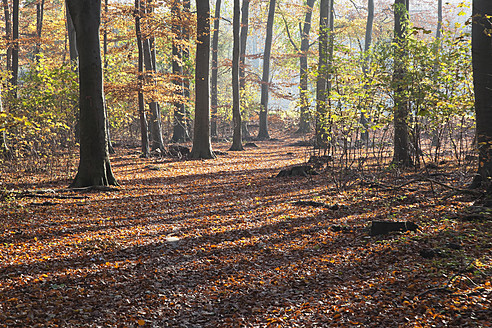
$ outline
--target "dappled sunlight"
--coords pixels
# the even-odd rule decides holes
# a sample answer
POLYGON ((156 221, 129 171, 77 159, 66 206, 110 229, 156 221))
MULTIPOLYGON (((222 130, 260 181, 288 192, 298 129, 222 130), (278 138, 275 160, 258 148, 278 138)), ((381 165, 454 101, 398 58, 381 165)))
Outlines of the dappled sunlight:
POLYGON ((262 147, 249 152, 230 152, 216 160, 171 162, 164 159, 139 159, 130 154, 113 158, 115 174, 123 184, 117 191, 79 193, 81 199, 61 198, 44 205, 32 198, 20 198, 2 203, 0 259, 1 320, 11 324, 21 322, 25 325, 68 325, 72 322, 107 325, 131 325, 141 319, 150 325, 172 326, 184 322, 210 326, 259 325, 296 326, 308 321, 320 325, 389 326, 395 321, 413 323, 458 322, 471 311, 478 322, 485 322, 488 316, 482 309, 490 302, 480 297, 492 291, 489 274, 492 267, 490 249, 485 241, 491 232, 487 224, 462 222, 453 218, 471 203, 454 198, 442 202, 433 196, 439 185, 420 184, 417 191, 409 185, 406 191, 387 188, 393 178, 389 175, 382 187, 367 187, 364 180, 357 177, 342 189, 336 187, 328 170, 317 176, 272 178, 281 168, 305 162, 303 149, 264 143, 262 147), (371 237, 368 228, 371 220, 408 220, 419 224, 419 231, 371 237), (446 256, 428 260, 421 257, 420 250, 439 247, 446 256), (325 206, 296 205, 297 200, 312 200, 325 206), (445 287, 451 288, 459 297, 445 292, 439 300, 432 301, 445 287), (473 258, 478 262, 471 264, 475 271, 463 271, 467 261, 473 258), (454 274, 464 275, 466 279, 454 279, 447 287, 446 280, 454 274), (460 243, 460 250, 446 249, 447 243, 460 243), (472 294, 476 284, 483 292, 472 294), (157 165, 160 169, 150 170, 148 165, 157 165))

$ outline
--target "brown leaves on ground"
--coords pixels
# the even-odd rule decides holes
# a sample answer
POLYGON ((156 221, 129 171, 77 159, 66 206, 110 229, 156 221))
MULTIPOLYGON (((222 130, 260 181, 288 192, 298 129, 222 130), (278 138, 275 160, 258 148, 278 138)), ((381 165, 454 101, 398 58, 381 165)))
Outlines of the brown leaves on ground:
MULTIPOLYGON (((351 174, 340 189, 340 176, 328 171, 316 176, 272 178, 282 168, 306 161, 306 148, 286 147, 285 142, 259 142, 259 148, 250 148, 243 152, 231 152, 214 160, 172 162, 168 159, 141 159, 122 150, 111 161, 122 188, 117 191, 78 193, 58 190, 58 195, 87 197, 50 199, 4 195, 0 210, 0 326, 15 327, 368 327, 490 327, 492 291, 491 281, 492 261, 490 220, 464 221, 458 218, 471 205, 472 195, 443 197, 446 190, 442 186, 415 179, 416 173, 411 172, 396 178, 389 173, 379 177, 380 184, 397 186, 415 178, 413 183, 401 188, 384 188, 367 182, 367 176, 351 174), (370 237, 367 228, 372 219, 412 221, 420 226, 420 231, 370 237), (296 206, 297 200, 311 200, 328 206, 296 206), (421 257, 421 252, 429 249, 437 251, 428 258, 421 257)), ((4 177, 8 189, 22 190, 27 180, 4 177)), ((41 176, 30 176, 30 189, 48 186, 41 176)), ((442 184, 457 185, 451 174, 438 177, 442 184)), ((225 150, 228 144, 216 147, 225 150)))

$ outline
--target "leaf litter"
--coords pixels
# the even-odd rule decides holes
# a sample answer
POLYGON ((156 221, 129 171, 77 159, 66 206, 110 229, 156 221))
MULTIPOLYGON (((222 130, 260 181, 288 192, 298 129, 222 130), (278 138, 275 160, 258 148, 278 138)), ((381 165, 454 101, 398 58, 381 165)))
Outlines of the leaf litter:
MULTIPOLYGON (((342 188, 333 181, 333 172, 326 171, 317 176, 273 178, 281 169, 306 162, 305 149, 272 142, 256 142, 259 146, 210 160, 176 162, 168 159, 139 159, 136 154, 120 154, 112 158, 115 174, 122 187, 116 191, 83 193, 83 197, 57 197, 56 202, 32 207, 33 197, 4 198, 0 204, 0 326, 13 327, 395 327, 490 327, 492 293, 491 226, 489 220, 459 220, 473 202, 473 195, 440 197, 446 191, 442 186, 416 182, 408 188, 380 188, 357 174, 342 188), (372 220, 398 220, 418 223, 419 231, 370 236, 368 226, 372 220), (433 254, 428 259, 421 254, 433 254)), ((413 171, 401 175, 399 182, 390 174, 381 177, 384 186, 401 184, 415 179, 413 171)), ((66 181, 55 183, 40 175, 30 177, 30 185, 62 188, 66 181)), ((4 183, 8 190, 23 190, 20 179, 6 177, 4 183)), ((456 185, 451 174, 440 177, 441 184, 456 185)), ((219 143, 218 150, 226 150, 228 145, 219 143)), ((65 190, 58 195, 75 195, 65 190)))

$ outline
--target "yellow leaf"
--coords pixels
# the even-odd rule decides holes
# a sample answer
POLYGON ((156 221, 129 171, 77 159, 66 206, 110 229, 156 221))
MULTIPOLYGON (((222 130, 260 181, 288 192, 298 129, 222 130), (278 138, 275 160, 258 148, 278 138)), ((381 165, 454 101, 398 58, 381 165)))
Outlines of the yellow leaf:
POLYGON ((145 325, 145 321, 143 319, 139 319, 137 323, 138 323, 139 326, 144 326, 145 325))

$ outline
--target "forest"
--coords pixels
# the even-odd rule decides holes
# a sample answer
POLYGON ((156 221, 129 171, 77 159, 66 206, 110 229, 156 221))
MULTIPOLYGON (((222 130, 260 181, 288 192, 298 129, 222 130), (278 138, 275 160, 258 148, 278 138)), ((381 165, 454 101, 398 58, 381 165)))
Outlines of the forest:
POLYGON ((492 327, 492 0, 475 0, 1 0, 0 31, 0 327, 492 327))

